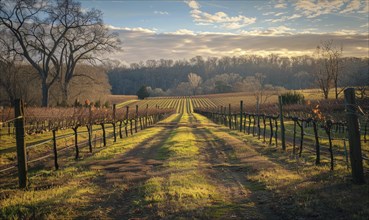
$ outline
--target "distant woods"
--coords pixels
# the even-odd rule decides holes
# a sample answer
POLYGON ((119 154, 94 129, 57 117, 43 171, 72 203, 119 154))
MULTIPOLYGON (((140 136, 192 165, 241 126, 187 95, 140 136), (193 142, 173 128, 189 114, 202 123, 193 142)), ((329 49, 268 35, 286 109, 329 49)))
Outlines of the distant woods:
MULTIPOLYGON (((321 88, 319 82, 320 78, 326 75, 323 70, 328 71, 331 75, 328 83, 330 89, 348 86, 357 86, 367 93, 369 84, 369 72, 368 68, 369 62, 369 58, 342 57, 340 49, 332 51, 334 46, 328 42, 323 42, 320 46, 316 56, 307 56, 285 57, 272 54, 268 56, 247 55, 238 57, 223 57, 219 58, 213 57, 205 58, 197 56, 188 60, 149 60, 145 62, 134 63, 129 66, 117 67, 110 70, 108 74, 113 94, 135 94, 142 85, 147 85, 150 96, 173 95, 187 95, 231 92, 248 91, 252 90, 256 93, 267 90, 278 90, 282 88, 291 89, 321 88), (340 63, 337 68, 331 65, 336 62, 340 63), (317 72, 322 71, 318 77, 317 72)), ((260 97, 263 94, 255 94, 260 97)))
MULTIPOLYGON (((74 0, 31 0, 27 1, 19 0, 0 2, 0 27, 1 69, 2 73, 1 80, 1 88, 8 96, 9 102, 15 97, 24 98, 26 102, 50 106, 50 99, 60 103, 69 104, 74 97, 79 97, 78 93, 82 92, 85 83, 90 84, 98 80, 99 84, 104 84, 104 78, 96 78, 92 65, 102 64, 101 55, 118 49, 119 42, 115 35, 111 33, 103 23, 101 11, 94 9, 82 9, 81 4, 74 0), (5 69, 6 74, 2 75, 5 69)), ((101 74, 105 71, 101 71, 95 74, 101 74)))

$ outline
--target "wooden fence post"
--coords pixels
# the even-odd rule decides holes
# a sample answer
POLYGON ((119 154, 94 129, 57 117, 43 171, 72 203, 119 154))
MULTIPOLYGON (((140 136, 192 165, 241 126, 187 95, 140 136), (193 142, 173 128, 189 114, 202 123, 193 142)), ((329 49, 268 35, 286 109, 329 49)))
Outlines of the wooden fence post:
POLYGON ((241 100, 240 103, 240 118, 239 131, 242 132, 242 125, 243 111, 243 100, 241 100))
POLYGON ((229 127, 230 131, 232 129, 232 125, 231 110, 231 104, 229 104, 228 113, 229 127))
POLYGON ((296 151, 296 127, 298 119, 297 117, 293 117, 292 119, 294 124, 293 129, 293 154, 295 157, 296 151))
POLYGON ((58 160, 57 150, 56 135, 56 130, 54 129, 52 130, 53 136, 53 147, 54 157, 54 161, 55 169, 57 170, 59 169, 58 160))
POLYGON ((313 118, 313 126, 314 132, 316 152, 316 160, 315 164, 318 165, 320 164, 320 146, 318 132, 318 127, 316 122, 313 118))
POLYGON ((113 133, 114 141, 115 143, 117 139, 116 132, 116 104, 113 104, 113 124, 112 122, 113 128, 113 133))
POLYGON ((354 88, 347 88, 344 92, 345 99, 346 113, 346 117, 348 130, 348 134, 350 150, 350 156, 353 181, 358 184, 362 184, 365 182, 364 177, 363 170, 362 155, 360 138, 360 134, 358 118, 356 112, 356 107, 355 92, 354 88))
POLYGON ((27 164, 26 151, 26 147, 24 139, 25 134, 24 121, 25 121, 24 116, 24 110, 23 101, 20 99, 16 99, 14 104, 15 118, 15 123, 14 123, 16 130, 16 139, 17 153, 18 167, 19 187, 22 188, 27 188, 28 183, 27 174, 27 164))
POLYGON ((269 119, 270 129, 270 134, 269 145, 272 145, 273 131, 273 127, 272 118, 270 115, 269 119))
POLYGON ((103 146, 106 147, 106 133, 105 126, 104 122, 101 122, 100 125, 101 125, 103 134, 102 135, 103 142, 103 146))
POLYGON ((137 133, 137 129, 138 123, 137 124, 138 114, 138 105, 136 105, 135 120, 134 118, 135 122, 135 133, 137 133))
POLYGON ((79 125, 77 125, 71 129, 74 131, 74 136, 75 148, 76 152, 75 157, 76 161, 79 157, 79 153, 78 138, 78 130, 77 132, 79 125))
POLYGON ((147 128, 148 124, 147 126, 148 120, 148 104, 146 105, 145 118, 145 128, 147 128))
POLYGON ((260 140, 261 133, 260 120, 260 115, 258 112, 257 117, 257 121, 258 135, 258 139, 260 140))
POLYGON ((89 149, 90 153, 92 153, 92 129, 93 131, 92 126, 92 113, 91 104, 89 107, 89 122, 87 126, 88 135, 88 139, 89 149))
POLYGON ((281 133, 282 149, 285 151, 286 150, 285 135, 284 118, 283 117, 283 103, 282 96, 279 96, 279 101, 280 121, 281 133))
POLYGON ((125 132, 127 138, 128 136, 128 124, 129 110, 129 106, 126 106, 126 110, 125 125, 125 132))

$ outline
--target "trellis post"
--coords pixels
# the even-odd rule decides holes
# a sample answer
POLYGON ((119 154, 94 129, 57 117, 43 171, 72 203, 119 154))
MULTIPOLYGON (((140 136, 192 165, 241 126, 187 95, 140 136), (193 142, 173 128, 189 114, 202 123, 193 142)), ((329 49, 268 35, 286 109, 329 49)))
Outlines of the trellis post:
POLYGON ((285 135, 284 119, 283 116, 283 101, 282 96, 279 96, 279 107, 280 115, 279 113, 280 121, 281 133, 282 149, 285 150, 286 150, 285 135))
POLYGON ((365 182, 364 177, 363 170, 362 155, 360 138, 360 134, 358 117, 356 111, 356 107, 355 92, 354 88, 347 88, 344 92, 345 99, 346 117, 348 130, 348 134, 350 150, 351 167, 352 171, 353 181, 358 184, 362 184, 365 182))
POLYGON ((22 188, 27 188, 28 183, 27 174, 27 164, 26 151, 26 147, 24 139, 25 133, 24 122, 25 124, 23 100, 19 99, 16 99, 14 105, 15 114, 15 118, 16 138, 17 153, 18 167, 19 187, 22 188))

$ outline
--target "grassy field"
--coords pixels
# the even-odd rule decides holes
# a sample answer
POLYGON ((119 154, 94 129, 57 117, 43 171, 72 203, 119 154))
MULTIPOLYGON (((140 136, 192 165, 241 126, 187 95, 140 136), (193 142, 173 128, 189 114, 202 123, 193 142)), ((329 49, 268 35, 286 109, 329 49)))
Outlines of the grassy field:
MULTIPOLYGON (((191 99, 187 98, 177 99, 162 98, 139 101, 128 101, 121 105, 143 108, 148 105, 163 108, 175 108, 176 112, 154 126, 114 142, 109 137, 107 147, 96 146, 92 155, 85 149, 80 160, 73 159, 73 150, 62 160, 60 170, 54 171, 51 160, 46 161, 42 166, 31 166, 29 173, 29 185, 27 190, 18 190, 17 185, 17 177, 14 173, 0 174, 0 219, 168 219, 360 219, 367 219, 369 212, 369 188, 369 175, 365 176, 367 183, 362 185, 356 185, 351 182, 351 174, 345 163, 337 163, 334 171, 330 171, 329 164, 324 158, 322 165, 314 166, 314 158, 307 154, 298 159, 291 154, 291 145, 288 145, 287 152, 245 133, 229 130, 227 127, 215 124, 200 114, 193 113, 193 108, 202 105, 213 105, 212 97, 196 97, 191 99)), ((50 132, 26 137, 27 142, 41 141, 50 138, 50 132)), ((11 136, 2 136, 2 150, 10 149, 15 144, 11 136)), ((63 134, 71 133, 71 130, 62 130, 63 134)), ((287 128, 292 129, 291 124, 287 123, 287 128)), ((81 134, 81 140, 87 138, 81 134)), ((45 145, 41 149, 49 149, 45 145)), ((6 154, 1 153, 1 159, 6 154)))

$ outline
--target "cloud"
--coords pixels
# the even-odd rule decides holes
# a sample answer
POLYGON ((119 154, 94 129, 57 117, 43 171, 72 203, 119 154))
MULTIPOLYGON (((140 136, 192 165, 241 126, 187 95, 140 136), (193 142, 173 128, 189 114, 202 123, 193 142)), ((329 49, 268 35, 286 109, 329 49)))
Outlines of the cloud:
POLYGON ((273 16, 280 16, 286 13, 282 12, 279 12, 281 13, 277 13, 273 16))
POLYGON ((287 2, 286 4, 285 0, 278 0, 276 4, 275 3, 274 8, 278 9, 282 9, 287 8, 287 2))
POLYGON ((330 1, 326 0, 322 1, 313 0, 315 1, 298 0, 295 5, 295 9, 300 12, 304 15, 309 18, 313 18, 321 15, 339 12, 341 8, 344 4, 344 1, 335 1, 337 0, 330 1))
POLYGON ((191 0, 187 2, 188 6, 192 9, 199 9, 200 8, 199 4, 195 1, 193 0, 191 0))
POLYGON ((281 4, 277 4, 276 3, 275 8, 285 8, 288 6, 286 4, 280 3, 281 4))
POLYGON ((361 4, 360 0, 354 0, 350 2, 349 2, 344 10, 340 11, 341 14, 346 13, 348 13, 353 12, 361 8, 361 4))
POLYGON ((187 29, 180 29, 174 32, 167 33, 167 34, 180 35, 194 35, 196 34, 192 31, 187 29))
POLYGON ((365 1, 362 5, 361 11, 360 9, 358 12, 359 13, 363 13, 368 14, 369 12, 369 1, 365 1))
POLYGON ((360 26, 361 27, 369 27, 369 22, 367 22, 367 23, 360 26))
POLYGON ((284 16, 280 18, 276 19, 267 19, 264 21, 269 22, 276 23, 278 22, 282 22, 295 19, 302 17, 303 16, 298 14, 294 14, 291 16, 284 16))
POLYGON ((310 1, 302 0, 298 0, 295 4, 295 10, 308 18, 314 18, 322 15, 329 14, 338 13, 342 14, 357 13, 369 13, 369 1, 365 0, 366 1, 358 0, 345 0, 341 1, 337 0, 316 0, 310 1))
POLYGON ((154 14, 167 15, 168 15, 170 14, 166 11, 154 11, 154 14))
POLYGON ((201 25, 212 25, 218 27, 229 29, 239 29, 241 28, 249 25, 255 23, 256 19, 257 18, 251 17, 247 17, 242 15, 234 16, 230 16, 224 12, 220 11, 213 14, 205 12, 200 10, 200 6, 196 1, 192 0, 187 2, 188 5, 191 9, 190 13, 196 24, 201 25))
POLYGON ((238 56, 248 54, 265 55, 274 53, 286 56, 301 55, 311 55, 319 43, 323 40, 333 39, 338 44, 342 44, 344 48, 344 56, 350 56, 367 57, 369 52, 367 45, 368 39, 367 34, 356 33, 351 30, 342 30, 332 33, 316 33, 314 29, 307 29, 301 33, 296 33, 296 30, 283 26, 279 26, 266 29, 257 29, 250 31, 242 31, 237 34, 233 33, 211 32, 196 32, 185 29, 181 29, 174 32, 166 33, 155 33, 155 31, 143 31, 145 28, 116 28, 113 31, 118 33, 123 45, 124 52, 114 54, 110 54, 111 57, 129 63, 142 61, 150 59, 188 59, 197 55, 206 57, 211 56, 238 56))
POLYGON ((155 29, 150 29, 139 27, 132 28, 124 27, 118 27, 110 25, 107 25, 107 29, 108 28, 114 31, 118 30, 125 31, 130 31, 146 33, 154 34, 156 33, 155 29))
POLYGON ((294 34, 295 29, 289 28, 285 26, 279 26, 277 27, 273 27, 265 29, 258 28, 251 31, 242 31, 239 33, 243 35, 254 36, 285 36, 289 35, 294 34))

